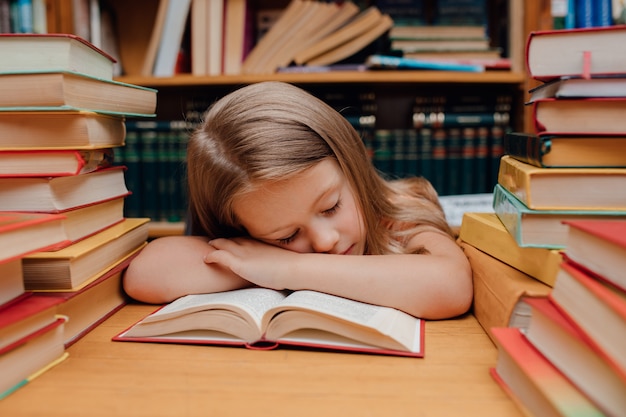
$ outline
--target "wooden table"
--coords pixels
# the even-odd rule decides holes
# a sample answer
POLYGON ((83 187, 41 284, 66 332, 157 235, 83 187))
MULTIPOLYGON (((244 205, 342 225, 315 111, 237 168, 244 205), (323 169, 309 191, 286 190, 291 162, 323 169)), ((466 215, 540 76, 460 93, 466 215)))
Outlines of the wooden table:
POLYGON ((425 359, 280 349, 271 351, 256 351, 239 348, 111 342, 111 337, 153 310, 153 306, 130 304, 68 349, 70 355, 68 359, 0 402, 0 415, 10 417, 29 416, 62 417, 79 416, 248 416, 391 416, 395 417, 452 416, 523 416, 514 404, 491 378, 487 370, 496 363, 497 351, 472 315, 456 319, 426 323, 425 359))

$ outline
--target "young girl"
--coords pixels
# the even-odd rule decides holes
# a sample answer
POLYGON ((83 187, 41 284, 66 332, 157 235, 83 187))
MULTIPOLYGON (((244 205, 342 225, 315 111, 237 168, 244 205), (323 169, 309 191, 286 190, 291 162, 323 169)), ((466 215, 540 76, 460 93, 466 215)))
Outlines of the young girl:
POLYGON ((224 291, 253 285, 277 289, 311 289, 374 304, 392 307, 422 318, 439 319, 458 315, 468 311, 472 298, 471 270, 467 259, 454 240, 430 182, 420 178, 386 181, 373 168, 360 137, 344 117, 320 100, 292 85, 278 82, 263 82, 239 89, 216 102, 206 114, 204 123, 190 138, 187 157, 191 236, 162 237, 151 242, 130 265, 125 275, 125 288, 128 294, 138 300, 151 303, 164 303, 187 294, 224 291))

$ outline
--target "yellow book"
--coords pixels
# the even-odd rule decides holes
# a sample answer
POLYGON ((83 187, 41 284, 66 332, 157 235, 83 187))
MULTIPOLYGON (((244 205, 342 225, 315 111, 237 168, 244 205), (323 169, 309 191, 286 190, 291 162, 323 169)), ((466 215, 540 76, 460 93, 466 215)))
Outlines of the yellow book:
POLYGON ((62 289, 73 290, 80 287, 85 282, 102 274, 116 265, 130 253, 145 243, 148 237, 148 218, 128 218, 123 221, 92 236, 58 251, 39 252, 23 257, 23 271, 26 290, 47 290, 62 289))
POLYGON ((560 250, 554 249, 527 247, 520 247, 506 229, 495 213, 464 213, 459 234, 459 239, 513 267, 548 285, 553 287, 562 257, 560 250))
POLYGON ((543 168, 528 164, 506 155, 501 158, 498 177, 498 183, 513 194, 530 209, 539 210, 596 210, 615 211, 626 210, 626 193, 622 191, 626 178, 626 169, 622 168, 543 168))
POLYGON ((551 287, 510 266, 464 242, 458 241, 472 267, 474 291, 473 313, 485 331, 495 343, 492 331, 494 327, 513 327, 524 329, 528 326, 531 314, 529 304, 520 301, 525 297, 545 297, 551 292, 551 287))

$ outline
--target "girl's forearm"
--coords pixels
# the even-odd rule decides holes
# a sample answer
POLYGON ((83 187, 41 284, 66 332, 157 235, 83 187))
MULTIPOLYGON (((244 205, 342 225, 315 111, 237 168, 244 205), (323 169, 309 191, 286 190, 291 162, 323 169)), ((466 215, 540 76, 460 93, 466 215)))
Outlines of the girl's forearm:
POLYGON ((158 304, 169 302, 184 295, 196 293, 207 293, 230 290, 252 285, 228 270, 218 265, 208 265, 203 262, 203 256, 211 249, 204 238, 185 236, 160 237, 149 243, 131 263, 124 276, 124 288, 128 295, 139 301, 158 304))
POLYGON ((315 254, 304 254, 295 267, 297 277, 294 278, 294 289, 309 289, 325 292, 374 304, 396 308, 418 317, 433 319, 449 318, 466 312, 470 307, 473 293, 472 289, 471 272, 464 259, 455 260, 454 257, 435 255, 406 255, 350 256, 315 254))

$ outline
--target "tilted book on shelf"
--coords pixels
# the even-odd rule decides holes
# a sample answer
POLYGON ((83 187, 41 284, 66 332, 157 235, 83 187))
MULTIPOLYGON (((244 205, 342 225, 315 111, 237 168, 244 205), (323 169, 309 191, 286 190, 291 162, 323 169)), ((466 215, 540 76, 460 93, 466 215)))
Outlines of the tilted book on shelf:
POLYGON ((562 261, 562 256, 560 250, 555 249, 524 247, 519 246, 513 237, 504 226, 495 213, 484 213, 468 212, 463 215, 459 235, 460 240, 480 250, 550 286, 554 284, 558 270, 562 261))
POLYGON ((112 80, 115 59, 89 42, 75 35, 55 33, 42 34, 32 33, 2 33, 0 37, 0 51, 3 58, 0 62, 0 73, 12 73, 24 71, 35 71, 39 70, 52 71, 70 71, 82 73, 103 79, 112 80))
POLYGON ((314 291, 300 291, 290 292, 261 288, 249 288, 218 293, 190 295, 178 299, 162 307, 116 336, 112 340, 125 341, 243 346, 250 348, 266 349, 289 346, 367 353, 420 357, 424 356, 424 322, 399 310, 364 303, 314 291))
POLYGON ((168 76, 173 76, 175 72, 176 63, 179 53, 191 4, 191 0, 160 0, 160 4, 164 2, 168 5, 166 10, 161 32, 157 34, 159 40, 153 67, 150 74, 145 73, 142 75, 151 75, 159 77, 168 76))
POLYGON ((2 310, 0 318, 0 367, 3 371, 0 375, 0 400, 26 384, 40 373, 55 365, 67 357, 63 343, 63 327, 66 320, 56 315, 56 306, 58 300, 34 296, 30 296, 2 310))
POLYGON ((530 209, 521 201, 499 184, 495 184, 493 208, 496 214, 509 233, 521 247, 529 247, 555 249, 565 248, 568 236, 568 227, 563 222, 570 220, 584 220, 609 218, 626 220, 626 210, 612 211, 603 210, 545 209, 530 209))
POLYGON ((530 318, 530 307, 521 301, 525 297, 544 297, 549 294, 551 287, 518 270, 496 258, 476 248, 470 244, 462 242, 458 242, 468 259, 472 268, 474 289, 473 313, 489 337, 495 342, 491 329, 498 327, 514 327, 524 329, 528 326, 530 318))
POLYGON ((624 337, 626 333, 626 293, 601 281, 569 262, 565 262, 560 269, 554 288, 549 297, 559 310, 593 341, 616 366, 620 368, 622 373, 626 372, 626 341, 624 337))
POLYGON ((569 99, 541 98, 528 103, 532 106, 532 116, 536 133, 567 134, 608 134, 623 135, 626 131, 626 121, 621 117, 626 110, 626 96, 621 97, 613 97, 569 99))
POLYGON ((498 183, 504 188, 514 195, 530 209, 543 210, 582 210, 615 211, 626 210, 626 193, 622 192, 626 174, 626 169, 622 168, 544 168, 534 166, 505 155, 500 160, 498 183))
POLYGON ((124 144, 125 132, 124 117, 108 115, 85 111, 27 111, 23 112, 13 111, 0 111, 0 149, 4 150, 53 149, 72 149, 72 150, 122 146, 124 144))
POLYGON ((62 176, 76 175, 95 171, 112 165, 113 157, 113 151, 110 147, 101 149, 79 150, 39 150, 17 151, 4 151, 0 149, 0 176, 15 177, 62 176))
POLYGON ((96 78, 73 72, 23 72, 14 74, 0 74, 0 111, 49 110, 85 110, 117 115, 143 117, 153 117, 156 109, 156 90, 148 88, 116 81, 96 78))
POLYGON ((371 6, 362 11, 357 14, 353 13, 354 7, 346 17, 350 20, 345 21, 332 32, 323 37, 313 44, 298 51, 294 57, 294 62, 300 65, 309 63, 311 65, 310 61, 346 43, 351 41, 375 27, 381 20, 383 15, 377 7, 371 6))
POLYGON ((57 251, 38 252, 25 256, 23 260, 24 283, 27 290, 69 290, 74 291, 94 280, 105 272, 111 269, 142 247, 148 239, 148 225, 149 219, 139 218, 126 218, 125 220, 85 239, 57 251))
POLYGON ((548 30, 531 32, 527 39, 525 55, 526 55, 526 66, 531 77, 542 81, 546 81, 563 76, 582 76, 609 75, 623 72, 626 67, 626 25, 615 25, 614 26, 583 28, 560 30, 548 30))
POLYGON ((13 212, 4 211, 0 213, 0 261, 5 261, 24 256, 28 254, 43 250, 60 247, 67 244, 68 240, 66 233, 64 231, 62 223, 64 216, 56 214, 13 212))
POLYGON ((548 298, 527 300, 532 310, 530 323, 525 334, 528 340, 558 369, 567 377, 601 409, 608 415, 619 416, 626 408, 626 398, 623 394, 626 390, 626 372, 616 364, 583 332, 572 321, 568 320, 548 298))
POLYGON ((601 219, 592 221, 566 221, 568 228, 567 249, 567 256, 569 260, 574 262, 580 267, 584 268, 589 272, 596 275, 600 279, 607 281, 626 292, 626 277, 624 273, 626 269, 626 221, 619 221, 608 219, 601 219))
POLYGON ((52 212, 59 212, 125 196, 129 193, 124 181, 125 167, 116 166, 89 173, 70 176, 56 177, 8 177, 0 178, 0 210, 52 212))
POLYGON ((543 135, 536 135, 531 133, 517 132, 508 132, 504 138, 504 152, 511 157, 534 166, 545 168, 590 168, 605 167, 622 168, 626 167, 626 136, 594 135, 543 135))
POLYGON ((606 416, 603 412, 594 404, 583 393, 528 342, 518 328, 494 328, 493 332, 498 344, 498 359, 495 367, 490 370, 494 379, 513 400, 522 404, 532 415, 541 416, 562 416, 566 417, 585 416, 606 416))

